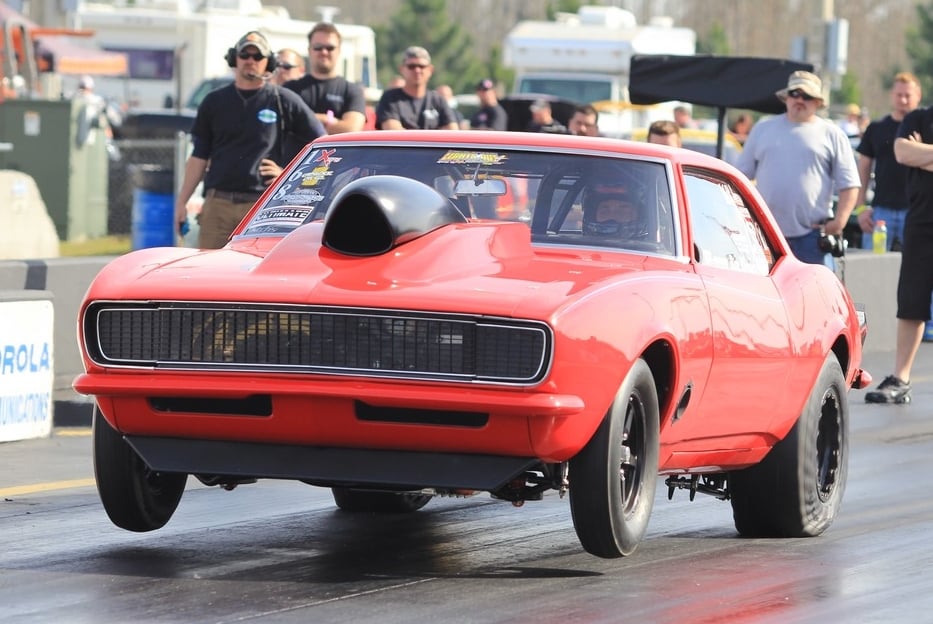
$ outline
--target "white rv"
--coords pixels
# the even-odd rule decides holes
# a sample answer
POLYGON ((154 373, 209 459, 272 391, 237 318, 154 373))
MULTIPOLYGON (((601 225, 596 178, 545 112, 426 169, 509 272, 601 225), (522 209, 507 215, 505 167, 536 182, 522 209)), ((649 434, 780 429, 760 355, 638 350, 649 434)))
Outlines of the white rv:
POLYGON ((693 30, 674 26, 669 18, 655 18, 649 25, 639 25, 633 13, 614 6, 581 6, 576 14, 560 13, 555 21, 521 21, 509 32, 505 40, 503 54, 504 64, 517 72, 513 92, 546 94, 581 103, 596 103, 606 114, 600 114, 600 129, 605 134, 617 136, 652 119, 652 112, 670 117, 669 111, 653 108, 623 106, 629 99, 627 90, 632 56, 638 54, 694 55, 696 50, 696 35, 693 30))
MULTIPOLYGON (((274 50, 291 47, 306 56, 308 43, 307 35, 316 22, 292 19, 283 7, 265 6, 258 0, 113 0, 109 2, 79 2, 71 19, 75 27, 94 31, 95 43, 104 49, 128 54, 129 75, 121 78, 99 78, 95 89, 102 95, 124 102, 131 108, 149 109, 175 106, 186 101, 197 85, 206 79, 231 75, 225 59, 226 52, 247 31, 256 30, 265 34, 274 50)), ((341 75, 368 88, 376 87, 375 35, 372 29, 365 26, 335 23, 343 38, 341 75)), ((322 18, 331 21, 332 14, 322 14, 322 18)))

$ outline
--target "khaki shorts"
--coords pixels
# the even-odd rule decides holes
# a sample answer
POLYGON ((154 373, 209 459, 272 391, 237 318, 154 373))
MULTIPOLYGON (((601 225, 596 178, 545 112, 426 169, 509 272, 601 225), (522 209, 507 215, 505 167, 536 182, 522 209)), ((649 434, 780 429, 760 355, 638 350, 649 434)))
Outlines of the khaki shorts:
POLYGON ((211 189, 207 193, 198 218, 199 228, 199 234, 198 247, 205 249, 217 249, 222 247, 227 243, 232 232, 240 223, 259 197, 258 192, 254 199, 249 199, 249 194, 239 193, 227 193, 211 189))

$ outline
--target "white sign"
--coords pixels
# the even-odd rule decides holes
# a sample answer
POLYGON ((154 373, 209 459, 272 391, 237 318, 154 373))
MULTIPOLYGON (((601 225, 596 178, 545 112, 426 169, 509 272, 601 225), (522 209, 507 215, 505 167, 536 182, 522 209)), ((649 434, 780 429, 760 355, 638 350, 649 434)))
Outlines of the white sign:
POLYGON ((53 353, 54 316, 52 302, 48 300, 29 300, 25 301, 0 301, 0 408, 0 442, 50 436, 52 427, 54 374, 53 353))

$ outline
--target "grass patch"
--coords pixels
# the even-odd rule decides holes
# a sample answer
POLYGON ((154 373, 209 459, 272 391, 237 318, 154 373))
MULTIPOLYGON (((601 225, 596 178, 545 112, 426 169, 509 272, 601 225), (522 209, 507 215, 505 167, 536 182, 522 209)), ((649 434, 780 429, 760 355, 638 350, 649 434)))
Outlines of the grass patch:
POLYGON ((79 242, 67 241, 60 242, 59 252, 62 257, 91 256, 108 255, 121 255, 131 250, 131 237, 127 235, 125 236, 108 236, 79 242))

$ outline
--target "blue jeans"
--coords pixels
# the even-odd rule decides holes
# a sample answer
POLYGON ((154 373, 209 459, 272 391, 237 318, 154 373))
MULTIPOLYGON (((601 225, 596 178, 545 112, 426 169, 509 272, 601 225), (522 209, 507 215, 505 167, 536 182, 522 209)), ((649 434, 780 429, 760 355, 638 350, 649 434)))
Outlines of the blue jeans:
MULTIPOLYGON (((887 234, 887 250, 890 251, 893 243, 896 239, 902 245, 904 241, 904 226, 907 212, 906 208, 898 210, 882 206, 872 206, 872 217, 875 222, 879 220, 884 220, 886 224, 887 234)), ((873 247, 872 233, 862 233, 862 248, 870 251, 873 247)))
POLYGON ((797 237, 787 237, 786 239, 794 255, 800 260, 807 263, 818 264, 822 264, 834 270, 834 263, 831 255, 823 252, 819 248, 820 230, 814 229, 810 233, 797 237))

